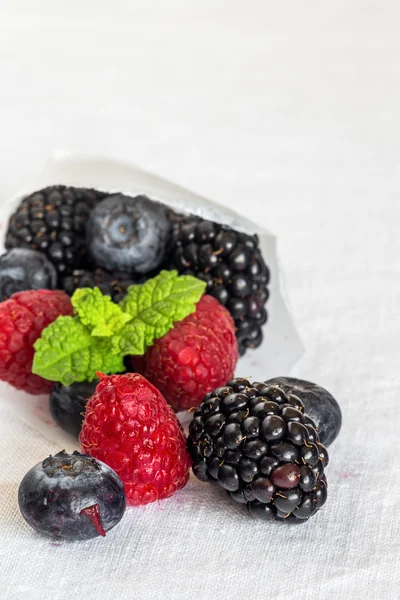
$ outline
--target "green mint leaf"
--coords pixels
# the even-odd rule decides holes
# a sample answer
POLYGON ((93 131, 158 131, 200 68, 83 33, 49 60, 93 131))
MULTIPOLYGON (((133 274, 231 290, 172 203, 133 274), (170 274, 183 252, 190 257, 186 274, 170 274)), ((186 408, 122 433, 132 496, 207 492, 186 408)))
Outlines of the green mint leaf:
POLYGON ((117 355, 112 352, 112 343, 110 339, 96 339, 78 318, 60 316, 43 331, 42 336, 34 343, 35 351, 32 372, 52 381, 59 381, 65 385, 80 381, 92 381, 96 376, 96 372, 113 373, 124 371, 123 359, 122 355, 117 355))
POLYGON ((72 300, 77 316, 60 316, 43 331, 41 336, 35 343, 35 353, 32 371, 48 380, 61 382, 65 385, 81 381, 92 381, 96 376, 96 372, 115 373, 124 371, 123 357, 127 355, 143 355, 154 340, 164 336, 176 323, 192 313, 205 290, 206 284, 192 276, 179 276, 176 271, 162 271, 158 276, 141 285, 130 286, 126 297, 119 305, 115 304, 98 289, 83 288, 74 293, 72 300))
MULTIPOLYGON (((128 347, 131 340, 135 337, 133 332, 140 324, 144 325, 144 349, 139 353, 143 354, 147 346, 151 345, 155 339, 161 338, 173 327, 174 323, 182 320, 193 312, 197 303, 205 291, 206 283, 190 275, 178 275, 177 271, 162 271, 154 278, 149 280, 143 284, 130 286, 127 295, 120 304, 123 311, 131 315, 132 319, 122 330, 120 344, 128 347)), ((141 350, 141 346, 135 338, 132 345, 141 350)), ((137 352, 128 352, 134 354, 140 354, 137 352)))
POLYGON ((111 339, 113 352, 116 354, 129 355, 143 355, 146 349, 145 344, 146 327, 144 323, 135 321, 134 323, 128 323, 120 334, 112 337, 111 339))
POLYGON ((82 324, 90 328, 92 336, 106 337, 111 336, 118 332, 132 317, 128 314, 123 312, 119 306, 113 302, 109 296, 105 296, 98 288, 84 288, 76 290, 71 299, 72 304, 79 317, 82 324))

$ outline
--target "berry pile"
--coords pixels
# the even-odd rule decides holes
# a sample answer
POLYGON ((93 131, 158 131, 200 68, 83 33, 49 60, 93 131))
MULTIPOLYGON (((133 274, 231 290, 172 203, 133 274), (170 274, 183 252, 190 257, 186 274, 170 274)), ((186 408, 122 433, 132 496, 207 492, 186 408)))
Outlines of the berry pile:
POLYGON ((0 257, 0 379, 31 394, 49 393, 51 414, 58 426, 79 439, 84 454, 62 452, 41 462, 28 472, 19 488, 19 505, 24 518, 37 531, 63 539, 87 539, 104 534, 122 519, 126 503, 136 506, 168 498, 187 484, 191 464, 196 477, 226 490, 232 501, 245 505, 251 515, 266 521, 305 522, 326 503, 328 454, 321 442, 332 443, 341 428, 341 408, 327 390, 310 382, 282 377, 253 385, 246 379, 232 379, 239 355, 261 344, 267 315, 269 272, 262 256, 258 237, 193 215, 182 215, 144 196, 128 196, 55 185, 26 197, 11 218, 6 235, 7 253, 0 257), (187 440, 174 411, 194 410, 187 440))
MULTIPOLYGON (((45 254, 56 269, 59 276, 58 287, 72 295, 76 289, 83 287, 98 287, 118 302, 124 297, 128 286, 154 276, 161 268, 176 269, 182 274, 191 274, 207 283, 206 292, 216 298, 230 313, 234 319, 240 356, 249 348, 257 348, 263 340, 262 327, 267 321, 266 303, 268 299, 269 271, 262 257, 257 236, 237 231, 229 227, 191 215, 182 215, 144 196, 131 197, 121 194, 108 195, 103 192, 58 185, 43 189, 25 198, 10 219, 5 244, 7 249, 26 248, 45 254)), ((0 293, 5 299, 14 291, 38 288, 26 278, 12 276, 2 277, 0 269, 0 293)), ((54 289, 56 283, 52 281, 43 286, 54 289)))
POLYGON ((225 386, 208 393, 203 402, 196 410, 189 429, 188 449, 193 461, 193 471, 200 480, 214 483, 227 490, 232 500, 246 505, 251 515, 264 520, 286 520, 290 522, 304 522, 316 513, 325 503, 327 496, 327 485, 324 469, 328 463, 328 453, 321 444, 313 422, 304 412, 304 405, 299 398, 292 393, 286 393, 278 386, 250 382, 239 378, 231 381, 225 386))
POLYGON ((268 296, 269 271, 262 257, 257 236, 236 231, 229 227, 193 216, 184 217, 171 213, 172 234, 169 246, 168 266, 177 269, 180 273, 193 275, 206 282, 207 292, 213 296, 228 309, 235 321, 240 356, 244 354, 247 348, 257 348, 262 342, 262 326, 267 322, 267 313, 265 306, 268 296))

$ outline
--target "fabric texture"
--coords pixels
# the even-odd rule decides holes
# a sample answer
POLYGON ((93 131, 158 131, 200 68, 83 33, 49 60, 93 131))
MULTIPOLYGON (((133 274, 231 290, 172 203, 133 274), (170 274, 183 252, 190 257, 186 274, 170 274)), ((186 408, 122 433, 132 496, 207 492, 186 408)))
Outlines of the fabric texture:
MULTIPOLYGON (((194 479, 173 498, 142 508, 129 509, 121 523, 106 538, 84 543, 58 543, 39 536, 24 523, 17 506, 17 487, 27 469, 60 448, 44 400, 31 400, 44 426, 36 431, 11 406, 20 396, 2 385, 0 394, 0 597, 5 600, 135 599, 140 600, 226 599, 230 598, 320 600, 397 600, 400 596, 399 364, 400 315, 399 156, 400 120, 399 35, 400 4, 395 0, 313 3, 258 1, 250 3, 205 0, 201 3, 146 1, 90 1, 75 9, 45 0, 16 0, 0 7, 0 69, 2 83, 0 199, 4 199, 38 170, 54 148, 67 146, 80 151, 97 151, 123 156, 247 215, 278 235, 278 247, 293 314, 307 352, 290 374, 322 384, 336 396, 343 410, 343 430, 330 449, 331 462, 327 469, 329 492, 327 506, 306 524, 296 527, 252 521, 241 508, 227 503, 225 495, 194 479)), ((65 437, 66 450, 74 449, 73 441, 65 437)))

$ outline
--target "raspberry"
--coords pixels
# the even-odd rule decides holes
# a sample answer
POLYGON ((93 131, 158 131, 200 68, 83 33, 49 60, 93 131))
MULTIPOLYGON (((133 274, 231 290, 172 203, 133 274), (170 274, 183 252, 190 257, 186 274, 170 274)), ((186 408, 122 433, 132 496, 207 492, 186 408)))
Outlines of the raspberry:
POLYGON ((42 331, 60 315, 72 315, 72 306, 69 298, 64 292, 47 290, 30 290, 16 293, 8 300, 0 304, 0 379, 7 382, 16 388, 32 394, 49 393, 54 383, 32 374, 31 370, 34 353, 33 345, 40 336, 42 331))
POLYGON ((196 311, 180 322, 162 338, 157 340, 142 359, 133 358, 133 365, 160 390, 174 410, 184 410, 198 405, 208 391, 225 384, 233 376, 238 357, 238 345, 235 335, 234 323, 228 311, 213 296, 203 296, 197 305, 196 311))
POLYGON ((106 376, 99 374, 101 380, 94 395, 88 401, 85 419, 80 437, 81 444, 83 451, 104 462, 117 472, 124 484, 128 504, 142 505, 171 496, 186 484, 189 478, 190 459, 186 451, 185 437, 182 428, 173 411, 159 391, 140 374, 130 374, 106 376))

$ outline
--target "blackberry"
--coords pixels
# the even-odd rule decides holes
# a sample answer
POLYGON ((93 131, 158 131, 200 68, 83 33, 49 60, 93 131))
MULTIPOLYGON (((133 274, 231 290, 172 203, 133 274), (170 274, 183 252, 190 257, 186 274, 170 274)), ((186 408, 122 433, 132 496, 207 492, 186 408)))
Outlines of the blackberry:
POLYGON ((328 453, 319 440, 318 434, 310 419, 304 412, 304 403, 291 392, 286 393, 281 386, 250 382, 239 378, 231 381, 224 387, 216 389, 206 395, 202 404, 195 410, 193 419, 189 427, 187 447, 192 459, 194 473, 200 480, 213 483, 225 489, 233 501, 246 505, 251 515, 264 520, 284 520, 290 523, 300 523, 306 521, 324 505, 327 495, 327 483, 323 468, 328 464, 328 453))
POLYGON ((287 393, 292 393, 299 397, 304 404, 306 413, 312 420, 318 432, 321 443, 327 447, 335 440, 340 431, 342 423, 342 416, 340 406, 332 395, 324 388, 314 383, 296 378, 286 377, 277 377, 267 381, 267 385, 278 385, 287 393))
POLYGON ((188 216, 178 215, 172 211, 168 214, 172 225, 172 233, 169 245, 167 268, 176 269, 182 274, 191 274, 206 282, 207 286, 206 292, 212 295, 228 309, 235 321, 236 332, 240 355, 244 354, 247 348, 257 348, 263 340, 262 327, 267 322, 267 312, 265 307, 269 294, 267 287, 269 282, 270 275, 259 248, 259 240, 257 235, 250 235, 235 230, 227 226, 212 222, 193 215, 188 216))
POLYGON ((135 283, 142 283, 142 278, 136 278, 133 280, 131 274, 120 272, 115 272, 111 273, 99 268, 93 271, 81 270, 75 270, 69 275, 63 278, 61 283, 61 287, 68 295, 72 296, 76 289, 87 287, 92 288, 97 287, 105 294, 111 296, 114 302, 120 302, 126 295, 128 287, 135 283))
POLYGON ((56 185, 38 191, 24 198, 16 211, 10 218, 5 243, 6 249, 21 247, 34 249, 46 254, 61 275, 71 273, 73 269, 88 268, 90 261, 86 249, 86 233, 85 226, 91 211, 100 200, 108 195, 99 191, 56 185))

